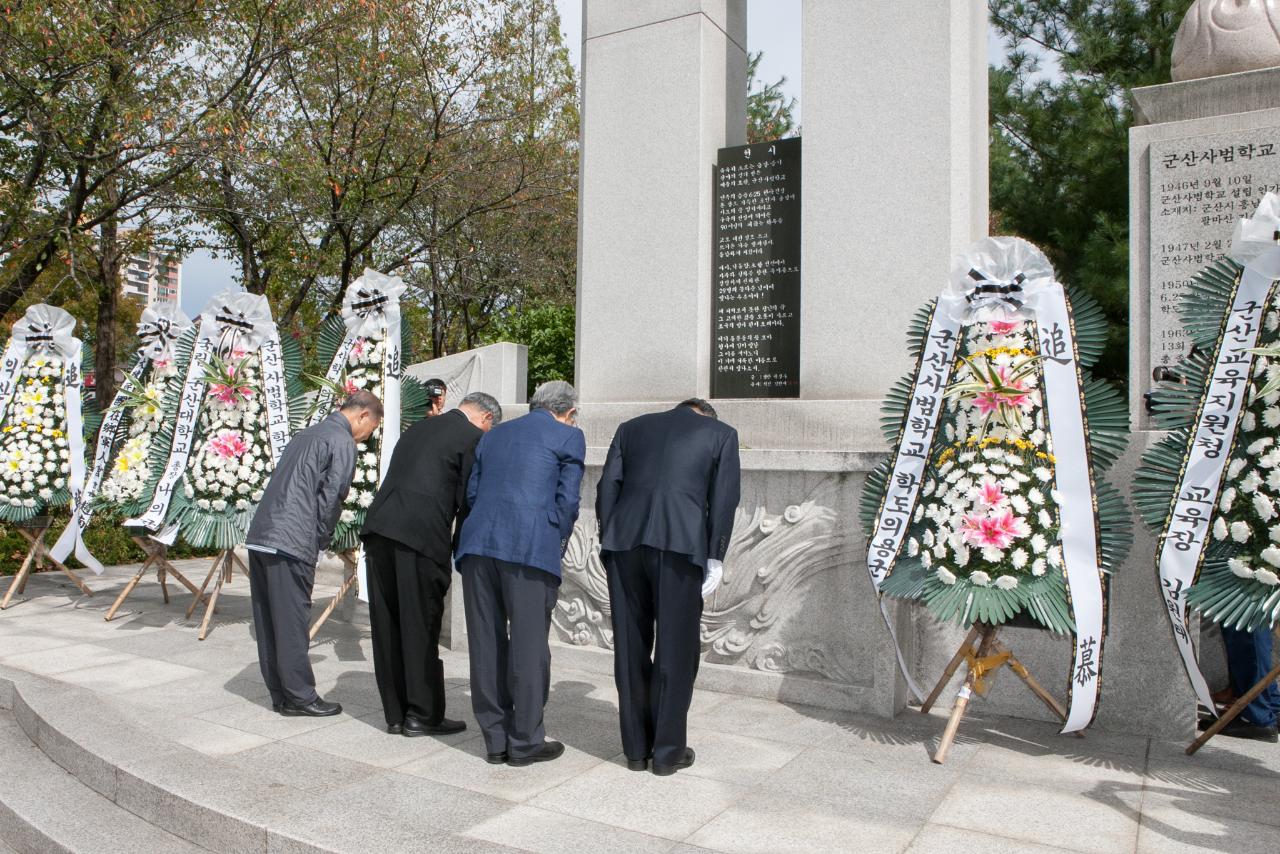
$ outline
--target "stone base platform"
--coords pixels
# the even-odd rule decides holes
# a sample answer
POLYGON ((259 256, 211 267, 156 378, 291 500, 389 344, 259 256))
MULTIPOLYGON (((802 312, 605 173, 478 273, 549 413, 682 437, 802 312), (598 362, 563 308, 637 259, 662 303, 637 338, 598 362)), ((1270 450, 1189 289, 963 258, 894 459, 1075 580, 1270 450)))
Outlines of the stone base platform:
MULTIPOLYGON (((326 625, 311 653, 321 693, 344 704, 346 714, 318 721, 273 715, 257 672, 246 582, 239 577, 224 590, 213 632, 203 643, 184 616, 186 595, 165 606, 155 583, 145 581, 113 623, 101 619, 132 570, 125 566, 88 582, 98 595, 88 599, 51 574, 34 576, 25 599, 0 615, 0 852, 521 852, 932 852, 1172 851, 1274 852, 1280 833, 1275 794, 1280 780, 1280 746, 1218 738, 1192 759, 1183 755, 1184 743, 1111 733, 1064 739, 1048 724, 978 714, 967 721, 945 766, 928 759, 944 722, 941 714, 904 713, 892 720, 698 689, 691 712, 689 742, 699 752, 696 765, 668 779, 628 772, 620 754, 614 690, 609 677, 554 663, 546 729, 569 747, 560 761, 521 769, 487 765, 469 708, 465 656, 445 653, 451 715, 469 721, 469 731, 453 737, 408 739, 383 733, 366 627, 339 619, 326 625)), ((208 561, 184 561, 179 568, 202 580, 208 561)), ((996 691, 1023 690, 1005 679, 996 691)))

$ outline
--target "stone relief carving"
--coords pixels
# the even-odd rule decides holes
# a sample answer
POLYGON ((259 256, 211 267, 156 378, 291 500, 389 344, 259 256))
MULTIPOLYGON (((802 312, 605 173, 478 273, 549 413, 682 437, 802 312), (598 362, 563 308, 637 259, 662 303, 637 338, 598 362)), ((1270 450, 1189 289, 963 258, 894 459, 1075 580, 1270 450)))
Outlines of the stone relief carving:
POLYGON ((1280 66, 1280 0, 1197 0, 1187 12, 1176 36, 1172 54, 1172 80, 1181 81, 1271 67, 1280 66))
MULTIPOLYGON (((751 514, 739 509, 733 538, 726 558, 724 582, 705 603, 701 632, 703 657, 708 662, 740 666, 769 672, 817 675, 834 681, 849 682, 854 678, 845 656, 831 654, 824 639, 801 631, 782 632, 788 616, 796 615, 818 576, 839 569, 842 538, 836 531, 836 512, 811 501, 787 507, 779 516, 757 507, 751 514)), ((600 557, 594 518, 583 518, 574 529, 562 567, 562 585, 552 621, 558 638, 566 643, 614 648, 605 568, 600 557)))

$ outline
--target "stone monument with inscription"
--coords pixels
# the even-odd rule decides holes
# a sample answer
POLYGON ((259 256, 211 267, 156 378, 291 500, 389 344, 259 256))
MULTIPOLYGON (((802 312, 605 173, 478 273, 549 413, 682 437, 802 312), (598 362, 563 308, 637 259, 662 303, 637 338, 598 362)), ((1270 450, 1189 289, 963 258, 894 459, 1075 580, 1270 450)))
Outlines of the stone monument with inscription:
MULTIPOLYGON (((569 544, 553 632, 557 662, 606 670, 612 667, 608 597, 591 512, 599 468, 618 422, 694 395, 709 397, 743 442, 743 496, 722 586, 704 607, 702 684, 706 687, 888 715, 903 707, 906 695, 865 568, 866 544, 855 513, 864 478, 887 450, 878 426, 880 401, 910 363, 904 339, 909 318, 946 280, 952 255, 986 233, 987 216, 986 4, 978 0, 926 0, 909 16, 892 4, 805 0, 802 5, 804 136, 800 139, 746 146, 746 3, 742 0, 646 0, 634 3, 584 3, 582 146, 580 185, 577 380, 588 447, 582 518, 569 544)), ((913 636, 911 610, 894 608, 901 638, 913 636)))

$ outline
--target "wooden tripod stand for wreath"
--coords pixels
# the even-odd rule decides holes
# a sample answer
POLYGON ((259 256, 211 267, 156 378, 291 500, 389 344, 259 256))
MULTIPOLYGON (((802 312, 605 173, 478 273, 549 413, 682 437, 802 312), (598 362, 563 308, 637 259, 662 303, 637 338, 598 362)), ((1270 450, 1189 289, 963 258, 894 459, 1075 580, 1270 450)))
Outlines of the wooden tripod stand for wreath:
POLYGON ((200 601, 206 598, 167 558, 167 546, 148 537, 130 534, 131 539, 147 556, 139 570, 126 585, 105 616, 105 621, 111 621, 126 600, 132 593, 149 569, 154 566, 156 570, 157 579, 160 584, 164 603, 169 605, 170 599, 167 584, 168 576, 174 577, 200 601))
POLYGON ((313 641, 322 626, 348 594, 359 589, 357 567, 357 549, 351 549, 340 553, 339 557, 343 561, 344 580, 334 597, 315 621, 310 628, 309 639, 313 641))
POLYGON ((45 536, 52 524, 52 519, 47 516, 39 516, 13 526, 29 542, 29 548, 20 569, 11 582, 0 606, 0 611, 9 608, 13 595, 24 593, 29 575, 33 569, 43 569, 46 559, 68 576, 85 596, 92 596, 93 592, 87 586, 75 573, 61 562, 52 557, 44 541, 45 536))
POLYGON ((230 582, 235 568, 238 567, 247 578, 249 573, 248 569, 235 553, 234 549, 224 549, 218 553, 207 576, 186 613, 189 620, 200 602, 205 600, 204 594, 210 583, 217 576, 214 586, 208 598, 208 602, 198 635, 198 641, 206 639, 216 607, 217 601, 223 585, 230 582))
MULTIPOLYGON (((966 664, 967 672, 959 690, 945 729, 932 759, 937 764, 943 763, 954 740, 970 699, 974 693, 984 697, 990 686, 990 680, 1000 668, 1007 665, 1049 709, 1065 722, 1067 718, 1066 710, 1043 687, 1009 649, 997 640, 998 627, 976 622, 962 644, 948 664, 941 678, 921 707, 921 712, 927 714, 961 664, 966 664)), ((1077 737, 1083 737, 1083 733, 1077 732, 1077 737)))
MULTIPOLYGON (((1193 755, 1232 721, 1242 713, 1244 709, 1270 685, 1280 679, 1280 665, 1277 665, 1253 686, 1220 716, 1186 748, 1185 753, 1189 755, 1193 755)), ((1274 629, 1280 637, 1280 623, 1274 629)))

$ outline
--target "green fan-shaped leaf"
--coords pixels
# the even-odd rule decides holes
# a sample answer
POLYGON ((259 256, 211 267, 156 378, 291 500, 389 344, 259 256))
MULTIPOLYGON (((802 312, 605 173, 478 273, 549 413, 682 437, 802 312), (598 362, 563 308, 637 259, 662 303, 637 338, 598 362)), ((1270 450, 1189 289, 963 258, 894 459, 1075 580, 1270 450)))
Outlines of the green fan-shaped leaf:
POLYGON ((1081 289, 1072 288, 1067 290, 1075 330, 1077 350, 1081 367, 1085 370, 1091 369, 1104 351, 1107 339, 1108 327, 1105 315, 1097 301, 1090 295, 1081 289))

